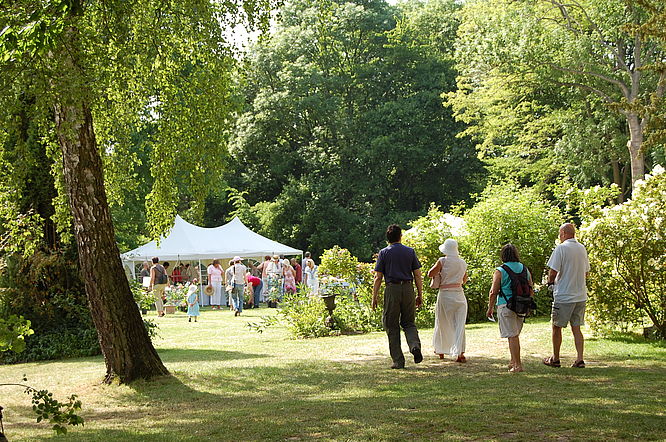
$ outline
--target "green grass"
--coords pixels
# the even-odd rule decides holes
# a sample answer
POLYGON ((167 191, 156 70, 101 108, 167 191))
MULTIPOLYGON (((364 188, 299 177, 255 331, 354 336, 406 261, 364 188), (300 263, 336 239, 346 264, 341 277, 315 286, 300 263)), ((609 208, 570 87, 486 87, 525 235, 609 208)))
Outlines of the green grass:
MULTIPOLYGON (((666 348, 661 344, 622 335, 615 339, 590 339, 586 340, 587 369, 553 369, 542 365, 540 359, 550 353, 549 324, 543 320, 528 321, 521 336, 526 373, 507 373, 508 352, 506 341, 499 338, 495 323, 472 324, 467 327, 468 364, 436 359, 431 346, 432 329, 420 331, 426 360, 415 366, 409 357, 406 371, 389 370, 388 346, 384 333, 292 341, 283 327, 273 327, 260 334, 249 330, 244 324, 274 310, 259 309, 235 319, 231 313, 204 311, 199 323, 188 323, 183 313, 157 319, 161 337, 154 341, 162 358, 173 376, 129 386, 101 385, 104 367, 101 356, 0 367, 0 382, 16 382, 26 373, 30 385, 51 390, 61 400, 71 393, 80 395, 86 426, 71 428, 66 440, 96 441, 129 440, 155 441, 176 440, 445 440, 588 440, 619 439, 666 440, 666 348)), ((46 423, 35 423, 28 397, 18 388, 0 387, 0 405, 5 407, 5 432, 11 441, 55 438, 46 423)), ((562 357, 563 364, 570 365, 574 355, 571 333, 566 329, 562 357)))

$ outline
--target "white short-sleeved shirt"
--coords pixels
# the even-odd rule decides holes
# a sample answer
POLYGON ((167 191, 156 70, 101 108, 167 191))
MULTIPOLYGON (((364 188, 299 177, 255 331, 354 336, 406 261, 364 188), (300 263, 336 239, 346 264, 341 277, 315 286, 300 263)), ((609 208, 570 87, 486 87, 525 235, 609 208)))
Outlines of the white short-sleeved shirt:
POLYGON ((236 284, 245 284, 245 275, 247 270, 246 266, 240 263, 236 263, 232 268, 233 276, 233 282, 236 284))
POLYGON ((567 303, 587 301, 586 273, 590 271, 590 266, 586 248, 574 238, 569 238, 555 248, 547 264, 550 268, 558 272, 555 280, 554 291, 554 301, 560 303, 567 303))

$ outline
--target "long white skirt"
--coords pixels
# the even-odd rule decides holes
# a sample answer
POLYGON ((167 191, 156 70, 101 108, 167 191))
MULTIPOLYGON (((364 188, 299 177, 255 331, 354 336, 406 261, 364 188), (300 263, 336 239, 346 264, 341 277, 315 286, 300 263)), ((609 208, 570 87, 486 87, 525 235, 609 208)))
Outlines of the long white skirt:
POLYGON ((440 289, 438 295, 435 313, 436 313, 435 325, 433 339, 433 345, 435 353, 457 356, 465 352, 465 326, 468 306, 466 298, 462 289, 440 289))
POLYGON ((212 282, 212 286, 214 290, 214 294, 210 297, 210 303, 211 305, 220 306, 222 303, 222 283, 221 281, 219 282, 212 282))

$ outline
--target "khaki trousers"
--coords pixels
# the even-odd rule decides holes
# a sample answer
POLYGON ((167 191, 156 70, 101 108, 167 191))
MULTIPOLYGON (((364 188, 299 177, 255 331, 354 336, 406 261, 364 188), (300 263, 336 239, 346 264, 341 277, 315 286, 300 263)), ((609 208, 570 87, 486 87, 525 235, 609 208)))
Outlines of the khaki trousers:
POLYGON ((386 284, 384 293, 383 324, 388 336, 390 354, 393 362, 400 365, 404 365, 405 359, 401 348, 400 329, 402 326, 408 345, 410 351, 416 348, 420 349, 421 345, 417 329, 415 323, 415 299, 413 283, 406 283, 404 284, 386 284))
POLYGON ((166 286, 166 284, 154 284, 153 289, 153 293, 155 301, 156 308, 158 313, 162 313, 164 311, 162 297, 164 293, 166 286))

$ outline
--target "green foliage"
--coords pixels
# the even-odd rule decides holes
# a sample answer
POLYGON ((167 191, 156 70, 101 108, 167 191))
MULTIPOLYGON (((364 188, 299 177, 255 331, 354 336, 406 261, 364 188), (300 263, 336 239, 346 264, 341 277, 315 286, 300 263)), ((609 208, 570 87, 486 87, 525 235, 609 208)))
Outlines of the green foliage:
MULTIPOLYGON (((663 120, 663 86, 659 86, 666 68, 662 62, 666 47, 642 27, 655 22, 658 10, 647 5, 652 1, 630 2, 623 0, 596 1, 586 0, 580 2, 491 0, 465 2, 461 11, 456 52, 457 67, 460 71, 457 90, 448 94, 447 98, 457 118, 469 124, 463 133, 475 138, 480 153, 498 178, 510 176, 524 185, 536 184, 543 186, 562 170, 580 186, 615 183, 624 191, 628 186, 629 165, 643 167, 637 146, 660 132, 659 127, 646 131, 652 120, 663 120), (627 150, 628 137, 635 143, 627 150)), ((647 144, 641 151, 651 157, 647 144)))
POLYGON ((142 309, 149 310, 153 305, 155 301, 153 294, 144 287, 139 282, 134 280, 135 281, 130 281, 130 287, 132 291, 133 297, 139 308, 142 309))
MULTIPOLYGON (((84 425, 84 419, 77 414, 81 409, 81 401, 77 399, 77 395, 71 395, 66 402, 61 402, 55 399, 52 393, 45 389, 39 390, 33 387, 22 384, 15 384, 5 383, 0 386, 17 386, 25 388, 24 393, 31 395, 32 409, 36 416, 37 424, 46 419, 53 425, 52 428, 56 435, 63 435, 67 433, 69 425, 73 426, 84 425)), ((23 382, 28 381, 24 375, 23 382)))
POLYGON ((392 7, 381 1, 317 1, 293 0, 281 10, 281 20, 272 36, 252 48, 248 57, 244 81, 247 93, 244 113, 238 118, 231 142, 237 175, 229 177, 230 185, 247 192, 244 197, 254 212, 262 234, 311 251, 316 256, 333 244, 342 244, 355 256, 368 260, 383 241, 382 233, 391 222, 403 223, 422 214, 431 202, 450 204, 466 197, 479 183, 480 166, 467 140, 455 138, 458 127, 442 104, 440 94, 453 88, 455 75, 451 65, 451 48, 457 24, 453 11, 459 9, 456 2, 443 0, 392 7))
POLYGON ((2 361, 7 362, 28 361, 99 354, 100 350, 97 336, 88 307, 88 302, 79 272, 78 264, 72 261, 72 257, 62 253, 48 253, 39 251, 26 259, 16 254, 7 258, 6 265, 0 273, 0 285, 4 287, 0 293, 0 318, 9 318, 13 315, 22 315, 25 319, 30 321, 34 334, 25 338, 26 349, 20 354, 12 351, 2 354, 2 361))
POLYGON ((281 307, 280 314, 285 325, 294 337, 305 338, 316 338, 338 333, 340 331, 334 331, 325 324, 325 320, 328 314, 323 301, 319 296, 309 296, 305 293, 290 294, 286 293, 280 306, 281 307))
POLYGON ((12 351, 3 353, 0 357, 1 363, 19 363, 37 361, 79 357, 94 356, 101 354, 101 351, 96 330, 92 328, 86 328, 79 330, 72 328, 61 327, 46 331, 38 332, 25 338, 25 350, 20 353, 12 351))
POLYGON ((8 351, 12 351, 16 353, 22 352, 25 348, 25 337, 34 334, 34 331, 30 328, 31 324, 29 320, 25 320, 22 316, 10 315, 7 319, 0 318, 0 353, 8 351))
POLYGON ((637 183, 632 199, 625 203, 602 210, 600 216, 586 223, 581 230, 581 240, 586 244, 592 269, 588 282, 590 293, 588 308, 591 324, 597 330, 603 331, 619 327, 623 329, 643 323, 644 319, 651 321, 662 338, 666 338, 666 256, 666 221, 664 217, 666 210, 666 172, 659 166, 643 181, 637 183))
POLYGON ((558 209, 543 201, 534 190, 519 187, 511 183, 487 188, 477 203, 464 214, 466 233, 458 238, 461 256, 468 263, 468 275, 470 279, 465 287, 465 293, 468 300, 469 318, 479 320, 484 318, 494 269, 501 264, 499 253, 502 246, 507 243, 513 243, 518 249, 521 260, 530 270, 536 284, 540 282, 544 273, 546 262, 551 252, 562 218, 558 209))
POLYGON ((359 263, 357 258, 351 255, 349 251, 336 245, 331 248, 324 251, 320 257, 321 263, 319 266, 319 273, 324 274, 331 275, 337 278, 341 278, 349 281, 353 283, 356 279, 356 275, 358 274, 358 267, 359 263))

